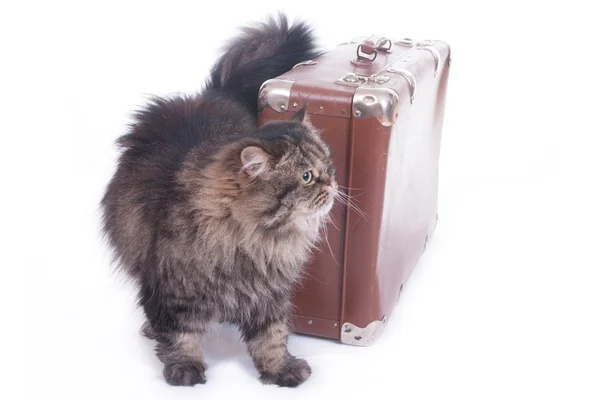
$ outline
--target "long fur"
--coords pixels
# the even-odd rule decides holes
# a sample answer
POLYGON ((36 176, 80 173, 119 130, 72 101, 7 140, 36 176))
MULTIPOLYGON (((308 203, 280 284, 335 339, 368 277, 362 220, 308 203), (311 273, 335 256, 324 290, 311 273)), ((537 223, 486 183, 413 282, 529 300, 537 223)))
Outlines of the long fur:
POLYGON ((253 24, 244 28, 242 35, 232 40, 223 47, 224 54, 214 67, 207 85, 208 89, 230 94, 247 106, 254 116, 258 112, 257 94, 260 87, 266 80, 278 76, 291 69, 295 65, 300 62, 315 58, 322 54, 316 47, 316 42, 311 28, 305 22, 298 22, 290 26, 285 16, 280 14, 276 17, 272 17, 266 22, 253 24))
POLYGON ((232 322, 238 325, 263 382, 296 387, 312 373, 307 363, 290 355, 287 350, 291 288, 302 277, 303 269, 318 238, 321 225, 327 217, 337 190, 329 148, 305 121, 301 112, 289 121, 272 122, 259 129, 256 125, 256 99, 261 82, 277 76, 297 63, 314 56, 313 40, 306 25, 298 24, 290 28, 280 19, 248 30, 229 45, 231 50, 217 62, 207 86, 198 94, 154 99, 136 114, 129 133, 116 141, 122 151, 116 171, 101 202, 103 214, 103 230, 119 266, 139 288, 139 300, 147 319, 143 333, 157 341, 157 355, 164 365, 164 378, 172 385, 192 385, 205 382, 205 365, 202 355, 202 336, 210 321, 232 322), (313 172, 314 180, 307 184, 300 179, 307 170, 313 172))

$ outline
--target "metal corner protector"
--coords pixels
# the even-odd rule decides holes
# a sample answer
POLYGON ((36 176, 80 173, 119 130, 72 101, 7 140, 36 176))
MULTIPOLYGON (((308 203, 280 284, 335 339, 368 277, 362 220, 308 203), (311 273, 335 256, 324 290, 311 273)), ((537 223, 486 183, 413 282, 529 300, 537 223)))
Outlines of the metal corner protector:
POLYGON ((393 90, 389 88, 358 87, 355 92, 352 105, 352 110, 354 118, 376 118, 383 126, 391 126, 395 121, 398 116, 400 101, 398 94, 393 90))
POLYGON ((386 323, 386 317, 384 316, 382 320, 375 320, 363 328, 359 327, 348 322, 344 323, 341 328, 340 341, 345 344, 364 347, 372 345, 381 335, 383 332, 384 327, 386 323))
POLYGON ((270 108, 278 112, 283 112, 288 110, 292 87, 295 82, 293 81, 281 79, 271 79, 264 82, 261 86, 258 97, 258 109, 261 111, 266 108, 270 108))

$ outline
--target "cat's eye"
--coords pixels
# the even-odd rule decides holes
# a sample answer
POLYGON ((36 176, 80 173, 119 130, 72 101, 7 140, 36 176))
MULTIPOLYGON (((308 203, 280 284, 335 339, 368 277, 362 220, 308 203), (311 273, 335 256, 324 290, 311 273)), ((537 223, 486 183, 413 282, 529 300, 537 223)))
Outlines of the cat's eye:
POLYGON ((313 175, 311 171, 307 171, 305 172, 304 172, 301 178, 303 184, 307 184, 311 183, 313 179, 313 175))

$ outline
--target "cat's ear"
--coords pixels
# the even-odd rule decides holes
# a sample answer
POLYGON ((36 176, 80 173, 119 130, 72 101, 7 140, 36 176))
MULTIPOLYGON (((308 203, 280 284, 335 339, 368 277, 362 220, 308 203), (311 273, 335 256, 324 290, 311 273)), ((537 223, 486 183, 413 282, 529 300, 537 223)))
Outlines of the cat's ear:
POLYGON ((306 109, 307 109, 307 104, 306 104, 292 116, 291 120, 293 120, 301 122, 304 126, 308 128, 316 134, 318 135, 320 133, 312 124, 309 118, 309 114, 306 109))
POLYGON ((307 105, 305 104, 302 108, 295 113, 294 114, 291 118, 293 120, 298 121, 304 124, 310 124, 308 117, 309 114, 306 111, 307 105))
POLYGON ((255 146, 249 146, 243 149, 240 156, 242 164, 242 169, 252 177, 256 177, 270 169, 271 156, 259 147, 255 146))

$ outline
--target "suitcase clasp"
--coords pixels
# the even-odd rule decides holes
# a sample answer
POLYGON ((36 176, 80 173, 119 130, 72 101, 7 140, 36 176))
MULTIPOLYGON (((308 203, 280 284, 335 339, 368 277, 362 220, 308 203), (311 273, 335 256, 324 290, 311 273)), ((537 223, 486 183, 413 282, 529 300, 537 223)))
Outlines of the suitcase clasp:
POLYGON ((343 85, 357 87, 364 83, 368 81, 368 76, 358 74, 354 73, 347 73, 335 81, 335 83, 343 85))
POLYGON ((366 82, 370 81, 378 84, 382 84, 387 82, 391 79, 390 76, 384 75, 375 75, 377 74, 369 75, 362 75, 354 73, 347 73, 335 81, 335 83, 343 85, 357 87, 361 85, 366 82))

